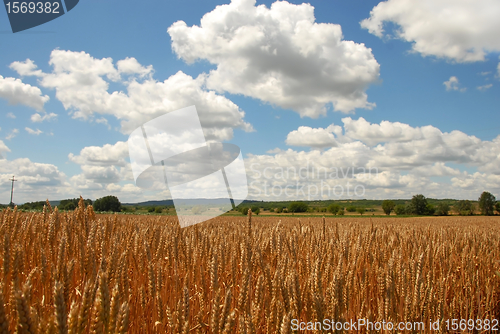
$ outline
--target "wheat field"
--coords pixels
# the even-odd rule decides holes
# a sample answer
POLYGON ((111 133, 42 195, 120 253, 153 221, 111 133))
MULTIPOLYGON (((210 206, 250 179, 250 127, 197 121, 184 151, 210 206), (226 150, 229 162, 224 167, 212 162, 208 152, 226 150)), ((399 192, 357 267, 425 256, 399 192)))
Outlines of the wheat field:
POLYGON ((361 318, 391 321, 428 321, 438 319, 491 319, 500 317, 500 278, 497 273, 500 257, 500 219, 496 217, 400 218, 351 218, 219 217, 181 230, 174 216, 97 215, 81 201, 75 212, 61 213, 47 205, 43 213, 23 213, 6 209, 0 213, 1 274, 0 297, 0 333, 291 333, 290 320, 313 321, 329 318, 341 321, 361 318))

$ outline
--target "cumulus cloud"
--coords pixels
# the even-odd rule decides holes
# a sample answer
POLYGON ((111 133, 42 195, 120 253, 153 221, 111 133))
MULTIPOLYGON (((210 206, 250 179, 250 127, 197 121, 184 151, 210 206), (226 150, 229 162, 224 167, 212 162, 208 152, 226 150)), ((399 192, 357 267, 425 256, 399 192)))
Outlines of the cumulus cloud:
POLYGON ((251 197, 270 200, 287 199, 356 198, 408 198, 417 193, 423 193, 430 197, 447 198, 471 198, 471 194, 476 198, 485 188, 500 194, 500 136, 490 141, 484 141, 459 131, 443 132, 434 126, 413 127, 405 123, 384 121, 377 124, 371 123, 362 118, 355 120, 348 117, 342 119, 343 126, 331 125, 325 129, 304 127, 291 131, 288 137, 303 140, 302 145, 298 142, 293 146, 305 146, 309 142, 314 149, 318 142, 298 134, 308 134, 319 137, 330 134, 337 145, 321 151, 317 150, 305 151, 275 149, 264 155, 249 155, 245 161, 251 190, 251 197), (470 173, 463 170, 473 168, 478 172, 470 173), (440 178, 440 182, 433 180, 434 176, 440 178), (358 196, 353 191, 357 185, 358 196))
POLYGON ((128 58, 128 57, 125 59, 117 62, 117 66, 119 73, 130 74, 136 74, 142 77, 152 74, 154 72, 152 64, 146 67, 142 66, 135 58, 128 58))
MULTIPOLYGON (((17 62, 10 65, 14 69, 24 69, 28 63, 31 72, 24 70, 18 73, 38 76, 42 87, 55 89, 57 99, 61 101, 64 107, 72 113, 74 118, 92 119, 97 115, 112 115, 121 121, 121 132, 128 134, 144 123, 163 114, 192 105, 196 105, 207 139, 217 139, 221 140, 232 139, 234 128, 239 128, 245 131, 253 131, 253 127, 244 120, 245 113, 235 104, 224 96, 203 89, 203 78, 194 78, 180 71, 162 82, 152 78, 153 68, 149 66, 145 67, 139 64, 135 58, 128 58, 118 62, 116 68, 111 58, 97 59, 86 53, 60 50, 52 50, 49 63, 54 68, 50 73, 39 72, 31 59, 21 63, 17 62), (119 90, 108 92, 111 81, 126 86, 126 92, 119 90), (121 74, 138 74, 138 77, 121 78, 121 74)), ((38 121, 44 116, 34 116, 38 121)))
POLYGON ((109 144, 102 146, 91 146, 83 148, 77 156, 71 153, 68 156, 70 161, 80 165, 82 173, 71 178, 71 181, 79 188, 93 190, 105 189, 110 184, 117 184, 122 181, 129 181, 133 180, 130 164, 127 160, 129 155, 128 146, 127 142, 119 141, 113 145, 109 144))
POLYGON ((7 119, 8 118, 14 119, 17 117, 11 112, 10 112, 6 114, 7 119))
POLYGON ((25 127, 25 129, 29 134, 34 135, 39 135, 43 133, 44 132, 38 129, 34 130, 28 127, 25 127))
POLYGON ((313 128, 305 126, 302 126, 295 130, 289 133, 286 140, 286 144, 292 146, 303 146, 317 148, 323 148, 337 146, 334 133, 340 134, 341 136, 342 131, 341 127, 332 125, 325 129, 321 128, 313 128))
POLYGON ((451 60, 457 62, 467 62, 482 61, 489 52, 500 52, 500 41, 497 34, 500 29, 500 3, 496 0, 422 0, 418 1, 408 0, 389 0, 378 3, 370 12, 370 17, 361 22, 361 26, 378 37, 390 36, 384 29, 384 23, 392 22, 399 27, 394 32, 395 37, 412 43, 413 50, 420 53, 424 56, 434 56, 451 60))
POLYGON ((36 113, 31 116, 31 121, 35 123, 39 123, 45 121, 49 121, 56 118, 57 116, 57 114, 53 113, 43 113, 42 115, 38 113, 36 113))
POLYGON ((21 104, 35 109, 36 110, 42 110, 46 102, 49 101, 49 96, 42 94, 41 90, 37 87, 32 86, 24 83, 19 79, 8 77, 4 78, 4 77, 0 75, 0 98, 6 99, 9 104, 16 105, 21 104))
POLYGON ((108 166, 125 166, 126 162, 125 160, 128 156, 128 146, 126 142, 118 141, 115 145, 107 144, 101 147, 97 146, 92 146, 86 147, 81 150, 79 155, 75 155, 71 153, 68 155, 69 160, 80 165, 88 165, 105 167, 108 166))
POLYGON ((19 75, 24 76, 42 76, 43 74, 41 70, 37 69, 37 65, 31 60, 27 58, 24 62, 20 62, 18 61, 14 62, 9 66, 12 70, 16 71, 19 75))
POLYGON ((172 42, 172 48, 179 58, 191 63, 199 59, 217 65, 217 69, 211 71, 205 76, 207 88, 253 97, 280 107, 297 111, 302 116, 317 117, 326 113, 329 103, 335 111, 349 112, 357 108, 371 109, 375 104, 367 101, 366 87, 379 79, 379 66, 370 49, 363 44, 343 39, 342 31, 340 25, 315 22, 314 7, 309 4, 294 5, 284 1, 277 1, 268 8, 264 5, 255 6, 255 0, 233 0, 230 4, 218 6, 212 11, 204 15, 199 26, 188 27, 184 21, 178 21, 168 29, 172 42))
POLYGON ((10 160, 4 159, 0 160, 0 193, 10 195, 11 182, 7 180, 14 175, 18 181, 15 186, 14 203, 22 203, 28 201, 44 200, 48 198, 54 199, 55 198, 59 199, 63 194, 72 193, 66 180, 66 175, 58 169, 55 165, 33 162, 27 158, 19 158, 21 159, 10 160))
POLYGON ((1 139, 0 142, 0 155, 1 153, 10 152, 10 150, 1 139))
POLYGON ((443 82, 443 85, 445 85, 447 91, 456 91, 465 92, 466 90, 466 88, 460 88, 460 84, 458 78, 455 76, 451 76, 448 81, 443 82))

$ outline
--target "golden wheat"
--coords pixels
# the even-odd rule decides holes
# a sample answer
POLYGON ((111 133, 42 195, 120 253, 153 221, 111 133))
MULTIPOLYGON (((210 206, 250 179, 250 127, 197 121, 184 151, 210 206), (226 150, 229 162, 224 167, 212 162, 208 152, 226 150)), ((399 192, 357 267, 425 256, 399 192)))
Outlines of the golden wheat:
POLYGON ((219 217, 181 230, 175 218, 162 216, 97 215, 81 201, 75 212, 63 213, 47 204, 42 213, 23 213, 8 208, 0 213, 1 256, 0 313, 0 333, 214 333, 247 333, 258 334, 291 333, 290 320, 321 321, 326 318, 341 321, 364 318, 374 321, 429 321, 439 319, 491 319, 500 317, 500 278, 496 274, 500 257, 500 220, 495 217, 402 218, 357 219, 353 218, 290 218, 256 217, 219 217))

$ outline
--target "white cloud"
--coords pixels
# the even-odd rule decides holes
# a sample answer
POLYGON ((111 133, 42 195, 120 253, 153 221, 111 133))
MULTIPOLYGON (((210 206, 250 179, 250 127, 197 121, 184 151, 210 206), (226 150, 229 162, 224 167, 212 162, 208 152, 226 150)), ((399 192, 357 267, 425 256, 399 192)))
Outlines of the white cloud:
POLYGON ((28 59, 27 58, 25 62, 21 62, 17 61, 12 63, 9 67, 20 75, 23 76, 42 76, 42 71, 38 69, 38 71, 36 65, 32 60, 28 59))
POLYGON ((154 70, 152 65, 146 66, 148 67, 144 67, 134 58, 129 58, 127 57, 126 59, 118 61, 117 64, 118 71, 121 73, 128 74, 137 74, 141 77, 147 76, 148 75, 153 74, 154 70))
POLYGON ((41 90, 37 87, 32 86, 24 83, 19 79, 8 77, 4 78, 4 77, 0 75, 0 98, 6 99, 8 103, 14 105, 21 104, 35 109, 36 110, 42 110, 46 102, 49 101, 49 96, 42 94, 41 90))
POLYGON ((7 119, 8 118, 14 119, 17 117, 11 112, 10 112, 6 114, 7 119))
POLYGON ((345 136, 350 139, 359 140, 371 146, 372 146, 378 143, 392 141, 405 142, 416 139, 419 139, 423 137, 422 129, 417 128, 413 128, 407 124, 396 122, 383 121, 379 124, 371 124, 361 117, 357 120, 354 120, 349 117, 341 119, 343 120, 345 131, 345 136))
POLYGON ((338 126, 332 125, 325 129, 321 128, 313 128, 305 126, 302 126, 297 129, 289 133, 286 140, 286 144, 292 146, 304 146, 316 148, 323 148, 337 146, 334 133, 342 135, 342 129, 338 126))
MULTIPOLYGON (((290 133, 299 138, 298 134, 332 134, 337 145, 322 151, 317 150, 303 151, 274 149, 265 155, 249 155, 245 161, 251 190, 252 198, 268 200, 285 199, 321 199, 321 193, 314 193, 323 186, 332 191, 335 186, 346 191, 341 198, 355 198, 352 192, 356 185, 365 190, 362 198, 408 198, 417 193, 422 193, 429 197, 448 198, 476 198, 484 189, 488 189, 500 195, 500 135, 491 141, 484 141, 459 131, 443 132, 433 126, 413 127, 405 123, 383 121, 378 124, 372 124, 361 118, 355 120, 348 117, 342 119, 343 127, 332 125, 325 129, 300 128, 290 133), (288 197, 284 194, 277 196, 279 188, 284 192, 286 186, 292 197, 288 197), (471 174, 461 170, 470 168, 478 170, 471 174), (346 192, 350 185, 351 195, 346 192), (275 196, 270 192, 275 187, 275 196), (338 127, 333 134, 332 127, 338 127), (434 181, 435 176, 441 181, 434 181)), ((316 142, 303 135, 302 140, 304 147, 308 139, 315 148, 316 142)), ((338 197, 332 193, 327 198, 338 197)))
POLYGON ((34 135, 39 135, 43 133, 44 132, 38 129, 34 130, 28 127, 25 127, 25 129, 29 134, 34 135))
POLYGON ((130 164, 126 159, 129 157, 128 144, 125 142, 119 141, 113 145, 107 144, 101 147, 97 146, 92 146, 86 147, 81 150, 79 155, 75 155, 70 153, 68 157, 70 161, 80 165, 82 170, 82 174, 77 175, 72 178, 72 182, 76 182, 83 189, 100 189, 112 183, 116 184, 122 181, 129 181, 133 180, 130 164))
POLYGON ((481 91, 485 91, 492 87, 494 85, 492 84, 485 84, 487 85, 478 86, 477 89, 481 91))
POLYGON ((72 192, 66 180, 66 176, 55 165, 33 162, 26 158, 12 160, 0 159, 0 194, 2 194, 2 198, 9 198, 5 196, 10 194, 11 182, 7 180, 14 175, 18 181, 15 183, 14 198, 14 203, 22 203, 28 201, 33 201, 49 199, 59 199, 64 195, 72 192))
POLYGON ((297 111, 302 116, 315 117, 326 114, 327 108, 331 102, 335 111, 349 112, 357 108, 371 109, 375 104, 367 101, 367 95, 365 91, 370 84, 378 80, 380 67, 369 48, 364 45, 343 39, 342 31, 340 25, 327 23, 315 23, 314 7, 305 3, 298 5, 291 4, 285 1, 276 1, 269 9, 263 5, 255 6, 255 0, 233 0, 230 4, 217 6, 214 10, 204 15, 199 26, 188 27, 184 21, 175 22, 168 30, 172 40, 172 48, 177 55, 188 63, 201 59, 217 65, 217 69, 206 75, 207 88, 253 97, 280 107, 297 111))
POLYGON ((19 130, 17 129, 13 129, 6 137, 7 140, 10 140, 16 136, 19 132, 19 130))
POLYGON ((443 83, 445 86, 447 91, 456 91, 465 92, 466 90, 466 88, 460 88, 460 84, 458 78, 454 76, 451 76, 448 81, 443 82, 443 83))
POLYGON ((103 117, 99 118, 94 121, 99 124, 103 124, 103 125, 107 126, 108 130, 112 129, 111 128, 111 126, 109 124, 107 119, 103 117))
POLYGON ((119 171, 116 167, 112 166, 85 166, 81 166, 81 167, 86 180, 92 181, 96 183, 115 183, 120 181, 120 175, 119 171))
POLYGON ((1 139, 0 142, 0 155, 1 153, 10 152, 10 150, 1 139))
MULTIPOLYGON (((146 69, 151 75, 152 67, 142 67, 134 58, 129 58, 119 63, 119 69, 116 69, 111 58, 97 59, 84 52, 78 52, 55 50, 51 53, 50 63, 54 70, 50 73, 42 73, 36 72, 42 86, 56 90, 56 96, 62 103, 65 108, 73 113, 73 118, 92 119, 94 114, 107 115, 112 115, 121 121, 121 131, 127 135, 139 126, 148 121, 163 114, 192 105, 196 106, 207 138, 224 140, 233 138, 233 128, 238 128, 248 131, 253 131, 252 126, 243 120, 245 114, 238 106, 228 99, 211 91, 203 90, 203 78, 195 79, 180 71, 163 82, 155 80, 148 75, 140 81, 135 78, 121 80, 120 71, 146 73, 141 69, 146 69), (126 86, 128 92, 118 91, 108 92, 110 80, 126 86)), ((13 68, 18 68, 20 63, 14 63, 13 68)), ((43 116, 35 116, 36 120, 43 119, 43 116)))
POLYGON ((49 121, 56 118, 57 116, 57 114, 53 113, 45 113, 42 115, 38 113, 34 113, 30 118, 32 122, 37 123, 45 121, 49 121))
POLYGON ((69 154, 69 160, 73 162, 81 165, 102 166, 125 166, 126 162, 125 160, 128 156, 128 146, 126 142, 119 141, 113 145, 107 144, 102 147, 94 146, 85 147, 81 150, 79 155, 69 154))
POLYGON ((482 61, 489 52, 500 52, 500 40, 497 35, 500 30, 500 2, 496 0, 422 0, 418 1, 408 0, 388 0, 379 3, 370 11, 370 17, 361 22, 361 26, 378 37, 389 36, 384 30, 384 23, 392 22, 399 27, 394 32, 396 37, 412 43, 413 50, 420 53, 424 56, 434 56, 458 62, 467 62, 482 61))

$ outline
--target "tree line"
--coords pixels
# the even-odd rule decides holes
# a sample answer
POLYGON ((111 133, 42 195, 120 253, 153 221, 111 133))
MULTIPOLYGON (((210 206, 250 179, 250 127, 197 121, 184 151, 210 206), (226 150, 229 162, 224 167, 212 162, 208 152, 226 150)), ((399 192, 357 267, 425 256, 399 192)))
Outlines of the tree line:
POLYGON ((500 214, 500 202, 497 202, 495 196, 485 190, 479 197, 477 207, 472 201, 466 200, 460 200, 452 207, 447 203, 440 203, 436 206, 429 204, 426 197, 422 194, 414 195, 409 203, 396 205, 393 200, 385 200, 382 204, 382 208, 386 215, 390 215, 393 212, 398 215, 432 215, 447 216, 452 209, 458 214, 464 216, 474 215, 477 209, 483 215, 489 216, 494 214, 495 211, 500 214))
MULTIPOLYGON (((431 204, 425 196, 421 194, 414 195, 411 200, 403 204, 397 204, 392 200, 384 200, 382 203, 382 209, 387 216, 394 212, 397 215, 431 215, 446 216, 450 214, 450 211, 454 211, 458 214, 464 216, 474 215, 478 211, 483 215, 493 215, 495 211, 500 215, 500 202, 497 202, 495 196, 486 191, 480 195, 477 205, 469 200, 459 200, 452 205, 446 202, 440 202, 435 205, 431 204)), ((336 215, 343 215, 347 212, 358 212, 361 216, 366 212, 374 212, 374 208, 369 208, 353 205, 343 206, 337 203, 332 203, 325 207, 318 207, 314 208, 304 201, 294 201, 285 206, 281 204, 276 207, 264 207, 264 209, 272 213, 281 213, 285 212, 289 213, 322 212, 327 212, 336 215)), ((249 207, 243 204, 236 210, 246 215, 248 211, 249 207)), ((260 208, 256 205, 251 206, 252 212, 260 212, 260 208)))

